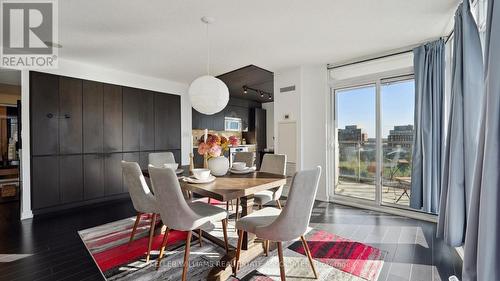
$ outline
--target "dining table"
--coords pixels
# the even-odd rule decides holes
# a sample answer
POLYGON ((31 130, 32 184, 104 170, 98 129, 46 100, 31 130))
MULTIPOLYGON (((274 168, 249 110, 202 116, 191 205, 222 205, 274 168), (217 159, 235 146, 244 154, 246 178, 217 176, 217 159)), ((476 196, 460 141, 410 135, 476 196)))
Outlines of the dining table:
MULTIPOLYGON (((241 217, 247 216, 253 212, 254 206, 254 194, 258 192, 275 188, 282 186, 286 184, 286 176, 284 175, 255 171, 245 174, 234 174, 230 172, 223 176, 217 177, 213 182, 207 183, 191 183, 184 180, 184 177, 190 177, 189 166, 182 166, 183 172, 178 175, 180 186, 182 190, 196 194, 199 196, 211 198, 224 202, 240 198, 241 217)), ((216 265, 211 270, 208 275, 207 280, 226 280, 232 275, 232 266, 236 252, 235 245, 231 245, 231 249, 228 254, 224 255, 216 265)), ((242 249, 240 256, 240 264, 248 263, 260 255, 264 253, 263 241, 256 241, 255 235, 249 233, 245 233, 243 238, 242 249)), ((203 237, 218 245, 223 246, 225 241, 211 235, 207 232, 203 232, 203 237)), ((144 177, 149 177, 148 170, 143 170, 144 177)))

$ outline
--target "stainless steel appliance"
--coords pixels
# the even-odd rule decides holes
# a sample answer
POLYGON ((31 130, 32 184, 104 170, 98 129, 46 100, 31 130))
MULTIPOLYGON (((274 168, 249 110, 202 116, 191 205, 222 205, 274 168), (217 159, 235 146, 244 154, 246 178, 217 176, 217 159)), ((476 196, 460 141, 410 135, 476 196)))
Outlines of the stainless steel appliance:
POLYGON ((241 118, 225 117, 224 121, 225 127, 225 131, 235 131, 239 132, 242 131, 242 120, 241 118))
POLYGON ((235 153, 240 152, 247 152, 249 151, 249 147, 239 146, 237 147, 230 147, 230 151, 229 149, 230 155, 230 167, 232 167, 232 165, 235 153))

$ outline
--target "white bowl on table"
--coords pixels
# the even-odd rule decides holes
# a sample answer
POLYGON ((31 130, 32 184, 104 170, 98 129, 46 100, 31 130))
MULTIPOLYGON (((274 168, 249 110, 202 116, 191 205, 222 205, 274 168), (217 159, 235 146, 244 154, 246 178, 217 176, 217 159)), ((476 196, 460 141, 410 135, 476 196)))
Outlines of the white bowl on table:
POLYGON ((179 165, 178 163, 165 163, 164 166, 164 168, 168 168, 174 170, 174 171, 177 170, 177 169, 179 165))
POLYGON ((247 167, 245 162, 233 162, 232 167, 232 169, 240 171, 245 170, 247 167))
POLYGON ((194 177, 199 180, 204 180, 209 178, 210 176, 210 170, 208 169, 203 169, 197 168, 199 169, 193 169, 192 172, 194 177))

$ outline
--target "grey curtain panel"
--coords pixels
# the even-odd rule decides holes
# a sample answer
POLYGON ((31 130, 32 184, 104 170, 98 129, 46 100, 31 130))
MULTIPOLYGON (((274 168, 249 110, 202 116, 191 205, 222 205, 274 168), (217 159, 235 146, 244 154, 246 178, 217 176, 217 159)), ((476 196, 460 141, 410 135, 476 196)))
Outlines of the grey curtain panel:
POLYGON ((441 145, 443 118, 444 76, 445 63, 444 58, 444 43, 442 39, 416 48, 414 50, 415 94, 415 133, 413 150, 412 169, 412 177, 410 207, 427 212, 437 213, 439 205, 439 201, 441 178, 441 156, 442 152, 441 145))
POLYGON ((458 7, 455 17, 452 69, 451 100, 447 139, 443 159, 443 167, 439 216, 437 235, 444 238, 445 242, 455 247, 463 244, 465 237, 465 232, 468 209, 473 182, 474 170, 477 164, 477 149, 479 142, 480 115, 484 93, 484 70, 481 43, 478 29, 471 12, 469 2, 465 1, 458 7))
POLYGON ((464 248, 463 281, 487 281, 500 279, 500 167, 500 32, 500 3, 495 3, 495 0, 488 0, 488 14, 486 38, 485 69, 485 96, 483 104, 483 112, 480 130, 479 163, 474 175, 474 186, 472 190, 471 199, 467 223, 465 244, 464 248))

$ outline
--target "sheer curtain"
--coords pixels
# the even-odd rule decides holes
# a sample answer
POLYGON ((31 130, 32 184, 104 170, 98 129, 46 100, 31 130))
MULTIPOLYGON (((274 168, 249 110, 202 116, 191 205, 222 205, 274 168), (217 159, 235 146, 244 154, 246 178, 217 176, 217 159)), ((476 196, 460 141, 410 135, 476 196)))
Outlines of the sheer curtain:
POLYGON ((428 212, 437 213, 439 206, 439 201, 441 178, 441 159, 442 151, 441 144, 443 127, 444 72, 445 68, 444 55, 444 40, 437 41, 428 43, 414 49, 415 94, 415 132, 412 163, 412 177, 410 207, 428 212))
POLYGON ((454 52, 452 66, 451 102, 446 145, 443 158, 443 168, 438 229, 438 237, 443 237, 446 242, 453 246, 460 246, 464 242, 468 204, 473 184, 474 167, 478 164, 476 159, 477 153, 481 106, 484 94, 483 56, 479 33, 468 1, 464 1, 458 8, 455 15, 455 22, 453 44, 454 52))
POLYGON ((474 180, 467 223, 464 251, 463 280, 468 281, 487 281, 500 279, 500 142, 500 3, 495 3, 495 0, 488 0, 488 10, 485 45, 485 96, 482 109, 482 118, 479 137, 478 164, 475 169, 474 180))

